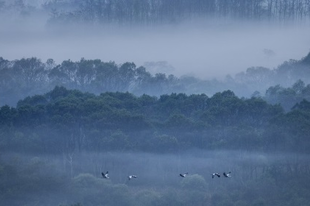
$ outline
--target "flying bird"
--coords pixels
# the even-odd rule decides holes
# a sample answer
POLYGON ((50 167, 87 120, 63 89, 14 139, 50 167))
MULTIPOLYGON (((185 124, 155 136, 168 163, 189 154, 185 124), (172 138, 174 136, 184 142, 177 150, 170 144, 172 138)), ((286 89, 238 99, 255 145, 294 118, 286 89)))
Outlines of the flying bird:
POLYGON ((215 175, 216 176, 219 178, 220 178, 220 174, 218 173, 213 173, 212 176, 213 179, 215 175))
POLYGON ((187 173, 180 174, 180 176, 184 178, 185 177, 188 175, 188 171, 187 173))
POLYGON ((224 171, 223 176, 229 178, 231 177, 230 173, 232 172, 225 173, 224 171))
POLYGON ((128 180, 131 180, 133 178, 137 178, 137 176, 135 175, 129 175, 128 178, 128 180))
POLYGON ((101 173, 103 178, 108 179, 109 178, 108 175, 108 170, 105 174, 104 172, 101 173))

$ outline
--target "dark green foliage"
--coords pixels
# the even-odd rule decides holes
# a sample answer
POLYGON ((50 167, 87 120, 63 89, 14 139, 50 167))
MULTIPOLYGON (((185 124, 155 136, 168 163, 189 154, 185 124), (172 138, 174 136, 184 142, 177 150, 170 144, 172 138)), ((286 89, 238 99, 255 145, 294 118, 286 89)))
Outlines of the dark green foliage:
MULTIPOLYGON (((285 114, 280 105, 270 105, 261 98, 253 97, 249 99, 239 98, 230 90, 217 93, 211 97, 204 95, 193 95, 179 94, 163 95, 159 98, 143 95, 139 97, 129 93, 115 92, 108 92, 97 95, 81 92, 77 90, 69 90, 63 87, 55 87, 55 89, 43 95, 36 95, 32 97, 28 97, 18 102, 17 109, 6 106, 1 107, 0 112, 1 119, 0 130, 3 137, 0 142, 0 147, 7 150, 44 152, 53 153, 65 152, 70 154, 75 151, 111 151, 115 150, 124 151, 138 151, 171 152, 192 148, 211 149, 231 149, 258 150, 256 151, 275 149, 289 151, 307 152, 307 148, 310 144, 308 140, 308 134, 310 133, 308 101, 304 100, 295 106, 291 112, 285 114)), ((295 84, 293 88, 301 93, 304 87, 300 87, 295 84)))

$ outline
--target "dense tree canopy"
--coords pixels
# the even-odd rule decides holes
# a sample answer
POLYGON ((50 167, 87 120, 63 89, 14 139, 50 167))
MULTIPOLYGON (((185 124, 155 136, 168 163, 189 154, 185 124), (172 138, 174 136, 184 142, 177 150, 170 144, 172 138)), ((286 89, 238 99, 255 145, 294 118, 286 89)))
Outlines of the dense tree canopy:
POLYGON ((43 95, 36 95, 19 101, 16 108, 7 106, 1 107, 0 111, 1 123, 0 127, 3 137, 0 146, 3 150, 13 150, 34 151, 46 153, 54 153, 95 150, 100 151, 138 151, 171 152, 192 148, 211 149, 250 149, 267 151, 276 147, 280 150, 302 152, 307 152, 307 149, 301 151, 300 147, 307 148, 308 144, 309 113, 307 105, 309 101, 305 100, 294 106, 292 111, 285 113, 281 106, 269 104, 261 98, 254 97, 247 99, 237 97, 233 92, 228 90, 209 97, 204 94, 187 95, 182 93, 176 93, 154 97, 146 95, 136 96, 130 93, 116 92, 107 92, 96 95, 75 90, 71 90, 57 86, 51 91, 43 95), (278 135, 274 131, 279 131, 278 135), (274 141, 278 142, 269 144, 274 141))

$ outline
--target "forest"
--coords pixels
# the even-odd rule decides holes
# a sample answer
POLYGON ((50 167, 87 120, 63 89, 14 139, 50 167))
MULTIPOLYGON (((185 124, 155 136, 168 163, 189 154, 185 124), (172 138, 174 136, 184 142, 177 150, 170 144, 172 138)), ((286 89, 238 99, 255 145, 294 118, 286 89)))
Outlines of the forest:
POLYGON ((252 67, 232 77, 228 76, 223 80, 205 80, 190 76, 180 77, 163 73, 152 74, 145 68, 129 62, 119 65, 114 62, 104 62, 98 59, 92 60, 82 59, 76 62, 69 60, 57 64, 50 58, 44 63, 36 57, 9 61, 0 57, 1 98, 0 119, 0 205, 38 205, 79 206, 102 205, 211 205, 217 206, 270 205, 309 205, 309 186, 310 109, 309 54, 299 60, 288 60, 274 69, 252 67), (231 178, 220 177, 210 178, 213 172, 221 173, 231 171, 231 178), (100 174, 109 170, 110 179, 104 179, 100 174), (136 179, 127 180, 127 175, 137 175, 136 179), (185 179, 178 175, 187 172, 185 179))
MULTIPOLYGON (((309 201, 309 154, 310 102, 305 99, 297 103, 287 112, 280 103, 271 104, 258 95, 248 98, 239 98, 230 90, 216 93, 210 97, 205 94, 191 94, 177 93, 165 94, 158 97, 145 94, 138 96, 128 92, 103 92, 98 95, 88 92, 57 86, 52 90, 42 95, 29 96, 19 101, 15 107, 5 105, 0 108, 0 132, 1 136, 0 147, 0 178, 1 184, 0 203, 14 205, 184 205, 307 205, 309 201), (210 175, 214 172, 232 171, 232 177, 226 179, 220 178, 212 179, 210 175), (103 179, 100 174, 106 170, 110 172, 110 179, 103 179), (127 180, 127 175, 134 172, 138 179, 127 180), (189 172, 185 179, 178 176, 181 172, 189 172)), ((289 88, 271 87, 266 92, 275 99, 285 96, 287 100, 292 97, 291 103, 296 101, 296 96, 307 93, 308 89, 301 80, 289 88), (277 95, 272 95, 274 91, 282 91, 277 95), (290 93, 296 95, 284 95, 290 93)))
POLYGON ((63 8, 63 5, 59 5, 56 1, 45 4, 45 8, 53 11, 49 22, 77 22, 81 23, 86 22, 93 22, 101 24, 111 23, 128 24, 153 25, 167 23, 177 23, 185 20, 199 18, 207 19, 210 18, 229 18, 255 20, 262 20, 288 22, 290 21, 299 22, 305 21, 310 16, 310 8, 309 1, 305 0, 252 0, 242 1, 236 0, 232 1, 222 0, 173 0, 139 1, 135 0, 125 1, 106 1, 94 0, 81 3, 81 2, 72 0, 65 3, 72 10, 60 10, 59 7, 63 8), (75 7, 69 6, 70 5, 75 5, 75 7))
POLYGON ((66 0, 0 0, 0 39, 0 205, 21 206, 189 206, 306 206, 310 205, 310 80, 310 54, 307 46, 310 42, 307 36, 310 16, 310 0, 66 0))
MULTIPOLYGON (((270 104, 261 97, 239 98, 230 90, 219 92, 210 97, 205 94, 194 94, 174 93, 162 95, 158 97, 147 95, 136 96, 128 92, 105 92, 98 95, 77 90, 69 90, 61 86, 56 86, 53 90, 43 95, 35 95, 19 101, 16 107, 2 106, 0 110, 2 140, 0 146, 1 150, 31 152, 50 154, 78 151, 115 151, 172 152, 194 148, 211 150, 216 149, 234 149, 262 151, 266 152, 275 150, 279 151, 307 153, 309 128, 309 101, 304 98, 293 105, 289 111, 285 111, 280 103, 270 104)), ((268 98, 272 101, 279 99, 287 104, 297 101, 298 95, 309 94, 309 86, 305 87, 301 80, 290 88, 281 90, 278 85, 267 90, 268 98), (296 95, 284 95, 289 92, 296 95)))
POLYGON ((271 21, 275 21, 283 23, 292 22, 308 22, 310 15, 310 7, 309 0, 230 0, 155 0, 150 1, 146 0, 89 0, 85 1, 73 0, 50 0, 36 1, 32 4, 26 1, 20 0, 10 1, 0 0, 0 11, 12 13, 17 11, 17 15, 25 16, 25 17, 41 13, 48 14, 47 22, 51 25, 67 23, 72 24, 91 23, 105 25, 109 24, 130 25, 145 25, 143 26, 178 23, 199 18, 204 19, 227 18, 231 18, 239 20, 271 21))

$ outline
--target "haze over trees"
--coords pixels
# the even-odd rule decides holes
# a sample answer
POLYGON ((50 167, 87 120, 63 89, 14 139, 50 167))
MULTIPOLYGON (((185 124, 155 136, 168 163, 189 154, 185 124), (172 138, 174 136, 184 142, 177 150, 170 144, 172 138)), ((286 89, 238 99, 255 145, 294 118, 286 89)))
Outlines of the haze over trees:
POLYGON ((104 205, 153 206, 161 205, 254 206, 274 205, 278 206, 309 205, 310 163, 309 153, 310 141, 310 73, 309 32, 310 0, 84 0, 0 0, 0 46, 0 205, 84 206, 104 205), (223 172, 231 172, 231 178, 223 178, 223 172), (109 179, 103 178, 101 174, 108 171, 109 179), (127 176, 133 174, 138 177, 129 181, 127 176), (220 173, 221 177, 212 178, 212 173, 220 173), (179 176, 184 173, 189 174, 184 178, 179 176))
POLYGON ((87 1, 69 0, 34 1, 30 2, 24 1, 5 1, 1 0, 0 9, 5 11, 16 10, 22 15, 29 15, 39 12, 44 12, 49 14, 49 22, 53 23, 57 22, 78 23, 121 24, 150 25, 168 23, 177 23, 186 20, 200 18, 206 19, 209 18, 231 18, 245 20, 264 20, 285 22, 290 21, 297 22, 308 21, 310 16, 310 6, 308 0, 257 0, 237 1, 215 0, 201 1, 203 0, 158 0, 154 1, 140 0, 129 0, 125 1, 119 0, 110 1, 92 0, 87 1))
POLYGON ((56 1, 32 0, 6 1, 2 0, 0 4, 0 16, 7 21, 0 22, 2 52, 0 56, 11 61, 18 59, 35 57, 40 59, 44 62, 51 58, 58 64, 70 59, 74 62, 78 62, 82 58, 89 60, 99 59, 105 62, 113 61, 119 65, 128 62, 133 62, 139 66, 144 66, 151 74, 155 75, 146 63, 166 62, 174 68, 172 72, 162 69, 159 73, 171 73, 175 76, 190 75, 204 79, 221 78, 228 74, 233 75, 250 67, 263 67, 273 69, 283 62, 292 59, 299 59, 308 53, 308 36, 309 32, 307 10, 308 1, 287 0, 267 1, 213 1, 163 1, 72 1, 68 0, 56 1), (241 16, 248 16, 247 12, 263 10, 267 6, 275 13, 271 19, 265 18, 254 20, 250 17, 241 18, 241 16), (276 17, 280 12, 295 13, 287 16, 304 15, 300 19, 292 17, 286 20, 281 17, 276 17), (142 24, 139 19, 146 9, 147 18, 142 24), (208 8, 214 3, 216 11, 212 12, 208 8), (216 14, 210 17, 209 12, 216 14), (238 11, 245 14, 238 14, 238 11), (176 6, 172 4, 178 2, 176 6))
POLYGON ((270 69, 261 67, 253 67, 249 68, 244 72, 240 72, 233 77, 229 75, 223 80, 211 79, 213 80, 206 80, 191 76, 185 76, 177 77, 172 74, 158 73, 153 75, 143 66, 138 67, 133 63, 128 62, 118 65, 114 62, 104 62, 98 59, 92 60, 82 59, 76 62, 69 60, 64 61, 60 64, 56 64, 53 59, 48 59, 45 63, 36 57, 10 61, 0 57, 0 99, 1 105, 7 104, 12 106, 16 105, 17 101, 28 96, 39 94, 43 94, 51 90, 56 86, 63 86, 69 89, 77 89, 81 91, 99 94, 105 92, 129 92, 139 96, 145 94, 158 97, 164 94, 178 93, 191 94, 203 94, 212 95, 218 92, 230 89, 239 97, 249 97, 257 95, 263 98, 272 104, 281 103, 286 110, 290 110, 293 105, 303 99, 309 100, 309 83, 310 75, 309 64, 310 53, 300 60, 290 60, 285 62, 274 69, 270 69), (284 89, 293 87, 289 90, 284 89))
POLYGON ((1 202, 13 205, 40 203, 46 205, 76 204, 87 205, 101 204, 110 205, 158 205, 200 204, 213 205, 231 204, 242 205, 271 204, 284 205, 283 192, 288 206, 309 201, 307 184, 309 173, 309 135, 310 102, 305 100, 295 105, 291 112, 285 113, 281 105, 271 105, 260 98, 254 97, 249 99, 239 98, 231 91, 225 91, 212 96, 179 94, 163 95, 158 98, 146 95, 138 97, 128 93, 108 92, 98 95, 57 87, 50 92, 26 98, 18 102, 17 107, 2 106, 0 110, 1 154, 1 168, 0 172, 1 188, 1 202), (210 175, 215 171, 232 170, 232 180, 219 179, 214 181, 210 175), (137 181, 126 182, 128 173, 138 173, 137 181), (101 171, 109 170, 110 180, 101 179, 101 171), (177 175, 185 169, 190 175, 183 180, 177 175))

